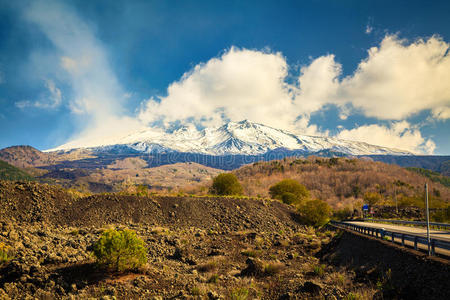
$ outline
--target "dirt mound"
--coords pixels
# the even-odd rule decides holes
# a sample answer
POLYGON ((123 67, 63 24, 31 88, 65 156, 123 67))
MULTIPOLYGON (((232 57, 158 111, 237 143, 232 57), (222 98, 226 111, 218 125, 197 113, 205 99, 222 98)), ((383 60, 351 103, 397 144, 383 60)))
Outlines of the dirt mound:
POLYGON ((40 184, 35 182, 24 182, 0 181, 0 212, 0 220, 8 221, 29 222, 36 222, 55 223, 61 210, 71 205, 74 200, 64 189, 57 187, 44 184, 40 184))
POLYGON ((293 228, 298 226, 294 219, 295 212, 291 207, 275 201, 264 201, 257 199, 240 199, 219 197, 215 198, 203 197, 198 198, 192 197, 158 197, 150 198, 131 196, 105 195, 96 195, 81 199, 66 209, 62 213, 65 223, 73 225, 85 225, 100 226, 105 224, 134 223, 163 226, 172 228, 185 227, 193 227, 210 229, 218 231, 224 231, 250 229, 266 231, 275 231, 282 224, 293 228))
POLYGON ((0 181, 0 208, 2 212, 0 219, 24 222, 43 222, 55 225, 68 226, 102 226, 108 224, 137 224, 163 226, 170 228, 185 228, 194 227, 222 232, 250 229, 261 231, 277 231, 281 225, 296 229, 299 225, 295 220, 295 212, 293 208, 277 201, 264 201, 259 199, 216 197, 143 197, 108 194, 95 195, 76 199, 63 189, 54 186, 44 185, 33 182, 20 182, 0 181))

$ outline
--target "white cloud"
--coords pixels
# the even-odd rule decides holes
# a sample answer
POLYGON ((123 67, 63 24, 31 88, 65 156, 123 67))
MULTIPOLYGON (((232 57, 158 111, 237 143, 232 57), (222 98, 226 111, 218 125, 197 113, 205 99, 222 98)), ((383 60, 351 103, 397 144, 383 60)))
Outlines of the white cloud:
POLYGON ((58 1, 33 1, 30 9, 25 12, 26 18, 36 24, 53 44, 60 54, 58 62, 63 69, 67 71, 68 78, 74 92, 74 97, 69 106, 73 107, 75 112, 81 112, 90 115, 95 119, 104 118, 122 113, 121 100, 118 96, 123 94, 122 89, 108 61, 106 52, 87 24, 77 16, 73 9, 58 1))
POLYGON ((145 103, 139 115, 140 119, 147 123, 162 121, 166 126, 174 121, 193 122, 205 126, 219 125, 228 120, 238 121, 247 119, 280 128, 291 129, 297 126, 307 128, 306 116, 300 120, 296 120, 302 112, 295 108, 295 100, 294 87, 287 84, 285 80, 288 74, 288 68, 285 58, 279 53, 269 53, 243 49, 232 48, 220 57, 211 59, 207 63, 198 65, 192 70, 184 75, 179 81, 173 83, 169 86, 167 96, 158 99, 152 98, 145 103))
MULTIPOLYGON (((77 138, 95 136, 94 132, 101 132, 105 134, 109 130, 110 134, 114 133, 117 127, 130 130, 140 126, 138 120, 131 121, 126 115, 123 105, 124 99, 124 91, 109 63, 107 52, 101 42, 97 39, 92 30, 83 20, 79 18, 75 10, 65 3, 60 1, 42 0, 37 0, 31 2, 24 12, 25 18, 34 24, 42 31, 55 47, 57 55, 46 59, 46 63, 51 62, 65 71, 63 80, 72 87, 73 95, 69 100, 68 106, 74 114, 82 115, 85 128, 85 132, 78 133, 77 138)), ((19 105, 30 105, 37 106, 39 103, 23 102, 19 105)), ((50 85, 49 90, 56 94, 61 92, 50 85)))
POLYGON ((411 151, 417 153, 433 153, 436 147, 435 143, 430 139, 425 139, 421 134, 420 130, 405 121, 391 123, 390 126, 385 126, 376 124, 360 126, 349 130, 342 130, 337 136, 338 138, 365 142, 376 145, 411 151))
POLYGON ((17 108, 23 109, 29 107, 41 108, 46 109, 54 109, 60 106, 62 102, 62 97, 61 90, 57 87, 53 81, 49 79, 45 81, 45 86, 48 91, 42 96, 40 100, 34 101, 25 100, 16 102, 15 104, 17 108))
POLYGON ((437 118, 438 119, 449 119, 450 117, 450 107, 448 106, 446 107, 439 107, 435 108, 432 110, 433 116, 437 118))
MULTIPOLYGON (((366 116, 382 119, 401 120, 424 110, 428 109, 434 112, 442 112, 448 110, 450 106, 450 58, 448 54, 449 44, 437 37, 432 37, 427 40, 421 40, 408 44, 404 40, 400 40, 395 36, 386 36, 379 47, 370 48, 368 58, 360 63, 356 71, 353 75, 343 79, 340 85, 340 92, 337 96, 338 100, 352 103, 354 107, 361 109, 366 116)), ((435 117, 448 118, 447 114, 436 113, 435 117)))
POLYGON ((300 85, 296 103, 301 103, 300 108, 308 112, 322 109, 324 104, 337 104, 341 109, 341 119, 350 115, 349 104, 366 116, 386 120, 403 120, 424 110, 430 110, 435 118, 442 119, 450 119, 450 66, 449 43, 444 42, 441 38, 434 36, 426 40, 418 40, 409 44, 404 40, 400 40, 396 36, 388 35, 383 40, 380 46, 371 48, 368 52, 368 57, 359 64, 357 70, 351 75, 339 80, 342 72, 340 63, 336 63, 333 55, 323 56, 316 59, 309 65, 303 68, 299 78, 300 85), (306 80, 311 88, 306 88, 301 82, 306 80), (312 77, 309 72, 313 73, 312 77), (307 103, 306 107, 303 103, 307 103))

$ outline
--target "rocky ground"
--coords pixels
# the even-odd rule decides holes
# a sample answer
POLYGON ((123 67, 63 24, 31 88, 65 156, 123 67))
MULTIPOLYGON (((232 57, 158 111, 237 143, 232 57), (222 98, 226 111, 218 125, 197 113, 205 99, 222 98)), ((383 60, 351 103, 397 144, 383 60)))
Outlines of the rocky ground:
POLYGON ((68 299, 100 298, 106 299, 302 299, 365 299, 380 294, 373 283, 358 279, 353 271, 319 261, 317 254, 335 239, 335 233, 330 231, 317 231, 297 223, 295 211, 291 207, 278 202, 256 199, 169 197, 155 197, 151 198, 111 195, 98 195, 77 199, 59 188, 35 183, 1 181, 0 186, 0 243, 6 244, 9 260, 0 263, 0 299, 68 299), (132 272, 120 273, 108 272, 97 267, 90 250, 104 229, 126 227, 134 230, 145 241, 148 251, 148 261, 146 266, 132 272))

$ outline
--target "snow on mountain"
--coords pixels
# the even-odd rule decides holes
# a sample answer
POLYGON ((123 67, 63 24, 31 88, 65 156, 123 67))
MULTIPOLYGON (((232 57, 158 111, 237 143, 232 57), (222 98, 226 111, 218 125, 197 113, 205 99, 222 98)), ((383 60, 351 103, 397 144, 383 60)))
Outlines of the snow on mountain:
POLYGON ((263 154, 274 149, 302 150, 306 152, 315 152, 323 150, 329 150, 354 155, 372 155, 376 154, 395 155, 412 155, 413 153, 407 151, 372 145, 362 142, 349 141, 328 137, 297 135, 281 130, 245 120, 238 122, 230 122, 218 128, 206 128, 198 131, 194 126, 183 126, 171 132, 158 131, 151 128, 120 137, 109 136, 99 140, 85 142, 74 141, 46 151, 65 151, 80 148, 88 148, 98 151, 106 151, 113 146, 126 147, 132 151, 144 153, 179 152, 197 153, 213 155, 224 155, 235 154, 252 155, 263 154))

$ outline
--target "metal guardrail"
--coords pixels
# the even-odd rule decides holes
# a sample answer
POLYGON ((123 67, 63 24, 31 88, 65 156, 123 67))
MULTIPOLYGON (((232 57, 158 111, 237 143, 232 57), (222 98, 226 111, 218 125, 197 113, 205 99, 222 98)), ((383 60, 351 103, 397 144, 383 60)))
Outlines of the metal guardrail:
MULTIPOLYGON (((348 229, 364 234, 375 237, 379 237, 384 240, 389 240, 394 243, 396 238, 401 240, 401 245, 406 246, 404 241, 409 241, 413 243, 415 250, 419 250, 418 244, 425 245, 428 249, 428 242, 426 237, 421 237, 416 235, 410 234, 400 233, 378 228, 367 227, 354 224, 334 221, 330 221, 331 225, 338 227, 342 227, 348 229)), ((450 242, 448 242, 431 238, 430 241, 431 255, 436 255, 435 249, 438 248, 448 250, 450 250, 450 242)))
MULTIPOLYGON (((380 219, 374 219, 364 218, 363 220, 366 222, 376 222, 398 224, 408 225, 427 226, 427 222, 411 221, 398 220, 380 219)), ((445 223, 429 222, 430 226, 439 228, 440 229, 450 229, 450 224, 445 223)))

